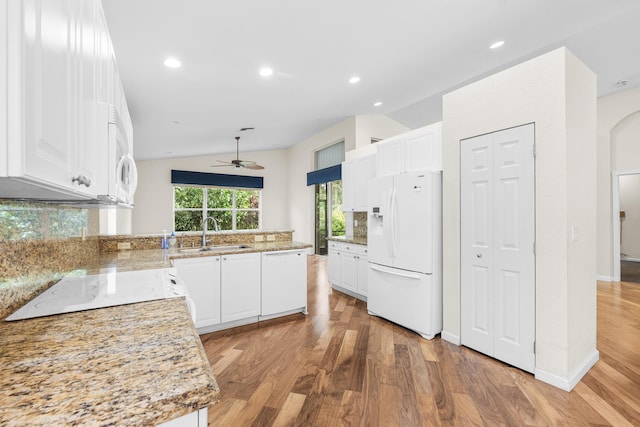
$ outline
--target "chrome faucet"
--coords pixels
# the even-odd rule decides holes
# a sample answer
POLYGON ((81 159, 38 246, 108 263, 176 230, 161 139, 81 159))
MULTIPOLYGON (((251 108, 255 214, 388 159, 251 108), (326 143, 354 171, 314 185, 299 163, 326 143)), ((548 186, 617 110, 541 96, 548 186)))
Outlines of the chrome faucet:
POLYGON ((207 225, 207 221, 209 220, 213 220, 214 227, 214 231, 219 231, 218 223, 217 222, 215 218, 210 216, 205 218, 203 221, 203 230, 201 246, 203 247, 207 246, 208 241, 207 241, 206 237, 207 225))

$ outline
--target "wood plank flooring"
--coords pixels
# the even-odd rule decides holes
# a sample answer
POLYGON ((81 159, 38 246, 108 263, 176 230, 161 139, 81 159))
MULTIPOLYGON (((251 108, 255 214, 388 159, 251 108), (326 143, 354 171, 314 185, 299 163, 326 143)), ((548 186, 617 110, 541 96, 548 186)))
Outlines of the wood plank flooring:
POLYGON ((640 284, 599 282, 598 287, 598 347, 601 359, 570 394, 534 379, 531 375, 461 346, 456 346, 438 338, 428 341, 394 324, 367 314, 365 303, 330 289, 326 275, 326 257, 310 256, 308 260, 309 288, 307 316, 299 315, 200 336, 222 392, 221 401, 209 409, 209 425, 214 426, 362 426, 533 425, 600 425, 627 426, 640 425, 640 284))

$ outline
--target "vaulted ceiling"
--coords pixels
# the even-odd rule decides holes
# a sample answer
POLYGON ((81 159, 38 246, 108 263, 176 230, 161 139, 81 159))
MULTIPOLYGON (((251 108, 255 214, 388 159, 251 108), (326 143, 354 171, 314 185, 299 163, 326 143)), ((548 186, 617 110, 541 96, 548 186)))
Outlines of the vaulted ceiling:
POLYGON ((600 96, 640 84, 640 24, 640 3, 636 0, 384 0, 327 0, 320 2, 293 0, 239 0, 226 2, 206 0, 102 0, 134 126, 136 159, 149 159, 235 152, 235 137, 245 126, 256 129, 241 133, 241 151, 269 150, 288 147, 347 117, 364 114, 386 114, 412 129, 441 119, 441 94, 561 46, 566 46, 598 74, 598 92, 600 96), (178 68, 167 68, 163 63, 169 57, 175 57, 183 64, 178 68), (258 73, 262 67, 271 67, 273 74, 265 78, 258 73), (495 50, 488 47, 501 39, 505 44, 495 50), (354 76, 361 78, 357 84, 348 82, 354 76))

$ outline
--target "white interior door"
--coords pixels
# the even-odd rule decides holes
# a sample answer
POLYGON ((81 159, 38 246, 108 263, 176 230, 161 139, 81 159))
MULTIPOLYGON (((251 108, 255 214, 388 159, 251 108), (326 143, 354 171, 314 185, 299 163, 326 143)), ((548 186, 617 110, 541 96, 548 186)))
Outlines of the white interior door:
POLYGON ((530 124, 462 141, 461 147, 461 318, 461 342, 465 345, 532 373, 535 366, 534 344, 535 336, 535 266, 534 243, 535 236, 534 137, 534 125, 530 124))

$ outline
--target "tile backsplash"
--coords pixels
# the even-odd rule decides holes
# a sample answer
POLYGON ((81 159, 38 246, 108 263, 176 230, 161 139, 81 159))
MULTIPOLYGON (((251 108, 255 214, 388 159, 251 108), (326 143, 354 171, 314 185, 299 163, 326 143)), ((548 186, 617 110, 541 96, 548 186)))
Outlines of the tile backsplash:
POLYGON ((368 212, 353 212, 354 225, 353 230, 354 237, 358 237, 365 238, 367 237, 367 222, 368 212), (355 225, 356 221, 358 225, 355 225))
POLYGON ((0 200, 0 318, 4 317, 59 279, 64 274, 97 257, 99 253, 99 242, 97 237, 86 237, 91 220, 87 210, 47 204, 8 200, 0 200))

